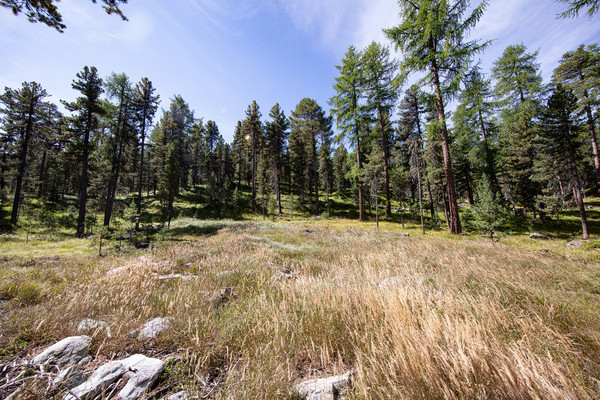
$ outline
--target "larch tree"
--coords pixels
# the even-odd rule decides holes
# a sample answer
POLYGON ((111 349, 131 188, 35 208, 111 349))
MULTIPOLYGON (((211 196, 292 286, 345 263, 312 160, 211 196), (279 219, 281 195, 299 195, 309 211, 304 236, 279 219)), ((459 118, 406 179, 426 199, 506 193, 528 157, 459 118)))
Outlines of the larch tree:
POLYGON ((569 8, 558 16, 564 18, 573 18, 579 16, 579 13, 584 10, 587 17, 591 17, 600 10, 600 0, 557 0, 557 1, 568 4, 569 8))
POLYGON ((379 133, 380 147, 382 154, 383 182, 386 201, 386 218, 391 218, 390 165, 390 152, 392 131, 391 124, 385 122, 391 116, 397 100, 398 81, 397 77, 398 63, 390 58, 389 49, 376 42, 372 42, 364 51, 363 56, 364 81, 363 83, 366 96, 366 102, 369 113, 375 113, 373 119, 379 133))
POLYGON ((147 129, 152 123, 160 102, 160 97, 154 94, 156 89, 154 88, 152 83, 148 78, 144 77, 136 86, 134 94, 134 105, 137 116, 137 124, 139 131, 140 159, 138 177, 138 187, 137 210, 138 218, 136 222, 136 230, 139 229, 139 219, 141 218, 142 206, 142 192, 144 173, 144 162, 145 142, 147 129))
POLYGON ((465 42, 464 38, 475 26, 483 14, 487 3, 485 0, 472 9, 470 14, 465 19, 464 15, 470 5, 469 0, 399 0, 400 12, 402 23, 397 27, 383 30, 387 36, 405 54, 400 66, 403 74, 418 71, 427 71, 429 80, 434 90, 438 122, 440 126, 441 141, 449 207, 449 222, 451 234, 460 234, 462 230, 459 215, 448 133, 443 93, 456 88, 462 74, 473 55, 483 50, 487 44, 476 41, 465 42), (447 82, 447 86, 442 86, 442 78, 447 82))
POLYGON ((335 85, 336 95, 330 99, 331 112, 341 133, 335 138, 337 143, 347 140, 355 146, 356 168, 355 178, 357 182, 358 192, 359 221, 365 221, 363 177, 363 155, 361 151, 361 142, 363 138, 363 127, 366 123, 366 111, 364 106, 361 102, 364 96, 362 91, 364 79, 362 67, 362 55, 351 45, 343 57, 341 65, 335 66, 339 72, 339 76, 335 78, 335 85))
POLYGON ((599 99, 592 94, 600 85, 600 49, 597 44, 587 46, 581 45, 576 50, 567 52, 563 55, 559 65, 554 71, 553 76, 553 81, 561 84, 576 95, 578 99, 578 109, 585 114, 595 167, 597 191, 600 193, 600 154, 596 134, 596 122, 593 115, 593 107, 599 106, 599 99))
POLYGON ((17 90, 6 88, 4 93, 0 97, 1 108, 0 113, 5 114, 3 130, 3 139, 16 142, 18 158, 18 162, 14 196, 10 223, 14 225, 18 224, 18 215, 21 199, 21 194, 27 163, 28 151, 31 141, 41 134, 50 117, 51 107, 50 103, 43 101, 48 95, 41 85, 35 82, 24 82, 21 88, 17 90))
POLYGON ((98 75, 97 68, 85 66, 83 70, 76 75, 77 79, 73 81, 72 88, 80 92, 81 96, 71 103, 65 102, 64 104, 67 110, 76 113, 71 119, 71 130, 75 137, 75 145, 80 154, 81 164, 81 179, 79 195, 79 212, 77 222, 77 227, 76 236, 80 238, 85 235, 85 225, 88 182, 89 155, 92 149, 90 145, 90 136, 98 126, 98 116, 104 113, 100 101, 100 96, 103 91, 103 81, 98 75))

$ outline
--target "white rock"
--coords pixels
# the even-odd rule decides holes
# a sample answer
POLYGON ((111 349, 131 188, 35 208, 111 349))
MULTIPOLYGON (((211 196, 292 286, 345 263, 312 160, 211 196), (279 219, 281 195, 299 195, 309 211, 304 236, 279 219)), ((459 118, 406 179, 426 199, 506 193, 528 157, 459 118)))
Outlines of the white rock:
POLYGON ((83 333, 87 333, 90 331, 95 331, 104 330, 107 337, 111 338, 111 332, 109 327, 107 323, 103 321, 99 321, 89 318, 85 318, 87 319, 82 320, 78 327, 78 332, 83 333))
POLYGON ((90 374, 83 371, 77 366, 69 366, 61 371, 57 377, 53 381, 53 386, 60 386, 65 387, 69 389, 76 387, 86 381, 90 374))
POLYGON ((92 339, 88 336, 77 336, 66 338, 49 347, 33 359, 33 364, 37 365, 50 363, 61 367, 68 365, 76 364, 86 357, 89 352, 89 346, 92 339))
POLYGON ((139 398, 149 389, 164 370, 165 366, 164 362, 155 358, 149 358, 138 354, 130 357, 122 361, 122 362, 129 372, 125 373, 125 377, 129 379, 124 387, 117 396, 117 399, 126 400, 133 400, 139 398))
POLYGON ((113 361, 103 365, 94 371, 90 377, 83 383, 69 391, 69 393, 64 396, 63 400, 85 400, 92 399, 103 394, 109 387, 111 385, 121 378, 127 371, 127 369, 121 361, 113 361))
POLYGON ((294 387, 294 391, 307 400, 336 400, 345 398, 348 394, 351 383, 352 372, 351 371, 343 375, 334 376, 326 378, 316 379, 300 383, 294 387))
POLYGON ((127 378, 127 382, 117 395, 115 399, 126 400, 134 400, 139 398, 153 385, 160 374, 164 371, 165 363, 159 359, 153 358, 149 358, 141 354, 137 354, 123 360, 112 361, 96 369, 86 381, 78 386, 70 390, 69 394, 64 396, 64 400, 88 400, 105 395, 110 386, 122 378, 127 378))
POLYGON ((170 327, 170 322, 169 318, 162 318, 158 317, 160 318, 155 318, 149 321, 138 331, 131 332, 132 335, 137 336, 137 340, 150 339, 154 338, 170 327))

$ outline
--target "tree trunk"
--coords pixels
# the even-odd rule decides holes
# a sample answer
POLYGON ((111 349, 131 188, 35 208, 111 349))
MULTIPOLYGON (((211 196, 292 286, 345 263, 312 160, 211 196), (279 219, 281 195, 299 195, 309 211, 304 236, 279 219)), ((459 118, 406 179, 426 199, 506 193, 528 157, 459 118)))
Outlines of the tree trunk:
MULTIPOLYGON (((357 181, 359 201, 359 221, 364 223, 365 219, 365 212, 364 201, 363 186, 361 176, 357 176, 357 181)), ((362 165, 360 146, 360 139, 357 132, 356 137, 356 146, 357 166, 359 173, 362 169, 362 165)), ((358 127, 356 130, 358 131, 358 127)))
POLYGON ((27 152, 29 142, 33 128, 33 117, 35 97, 32 96, 29 107, 26 128, 23 136, 21 149, 19 157, 19 164, 16 182, 15 195, 13 200, 13 204, 11 216, 11 224, 16 225, 18 222, 18 214, 20 203, 21 192, 24 174, 25 173, 27 152))
POLYGON ((469 163, 467 160, 466 165, 466 171, 465 171, 467 187, 467 199, 470 205, 474 205, 473 187, 472 178, 471 180, 470 172, 471 172, 469 163))
POLYGON ((91 111, 88 111, 87 125, 84 136, 84 147, 82 159, 82 170, 80 194, 79 205, 79 213, 77 223, 77 227, 76 236, 79 238, 83 238, 85 234, 85 222, 86 210, 87 196, 88 174, 89 140, 91 125, 91 117, 92 119, 91 111))
POLYGON ((483 144, 487 167, 487 173, 491 189, 495 197, 500 191, 500 188, 498 182, 495 170, 494 160, 490 150, 489 145, 487 138, 487 133, 485 127, 481 110, 478 110, 478 113, 483 144))
POLYGON ((141 141, 140 166, 138 174, 138 181, 139 189, 138 187, 137 210, 137 215, 138 217, 136 221, 136 231, 140 230, 139 229, 139 224, 141 216, 142 202, 142 188, 144 165, 144 158, 145 136, 146 112, 146 108, 144 107, 142 126, 141 141))
POLYGON ((43 197, 45 191, 44 178, 46 166, 47 155, 47 151, 46 147, 44 147, 41 164, 40 167, 38 179, 39 183, 38 188, 38 197, 41 198, 43 197))
POLYGON ((574 148, 570 134, 568 126, 565 132, 564 132, 568 145, 569 152, 568 159, 572 177, 574 182, 573 190, 575 195, 575 199, 577 203, 579 209, 583 235, 582 236, 584 240, 587 240, 589 236, 589 233, 586 215, 585 208, 582 196, 580 180, 579 179, 576 165, 575 161, 576 157, 574 148))
POLYGON ((460 234, 462 231, 458 209, 457 199, 454 180, 454 176, 452 168, 452 161, 449 146, 449 141, 446 123, 445 119, 445 115, 437 64, 434 58, 431 65, 438 117, 440 124, 442 148, 444 163, 444 168, 446 177, 448 200, 449 227, 451 234, 460 234))
POLYGON ((384 186, 386 198, 386 218, 391 218, 391 205, 390 201, 391 195, 390 196, 389 173, 389 158, 387 142, 385 132, 385 126, 383 118, 383 114, 379 111, 379 122, 381 133, 381 143, 383 155, 384 181, 384 186))

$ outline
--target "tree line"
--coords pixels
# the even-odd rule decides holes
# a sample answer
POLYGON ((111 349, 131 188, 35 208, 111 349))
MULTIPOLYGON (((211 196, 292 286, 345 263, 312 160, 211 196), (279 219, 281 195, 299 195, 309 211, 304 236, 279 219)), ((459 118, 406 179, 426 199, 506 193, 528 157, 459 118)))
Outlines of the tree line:
POLYGON ((330 196, 343 193, 355 201, 358 220, 366 220, 366 208, 375 208, 378 220, 381 197, 387 219, 411 206, 417 207, 422 229, 439 226, 438 212, 443 212, 448 229, 457 235, 463 228, 458 203, 469 203, 462 215, 492 235, 506 214, 528 212, 542 220, 560 217, 561 211, 573 204, 579 209, 584 238, 589 235, 583 198, 586 193, 597 194, 600 189, 600 161, 596 136, 600 87, 600 50, 597 45, 580 46, 564 54, 549 83, 543 83, 537 56, 522 44, 508 46, 486 75, 475 59, 490 43, 464 39, 485 12, 485 2, 470 10, 468 1, 399 1, 402 24, 384 32, 404 57, 394 60, 389 48, 375 41, 361 51, 351 45, 338 66, 328 113, 313 99, 303 98, 288 117, 277 103, 264 119, 258 104, 253 101, 237 124, 231 145, 225 142, 215 121, 200 119, 181 96, 175 96, 156 119, 160 101, 149 78, 133 84, 125 74, 114 74, 102 79, 95 67, 84 67, 71 84, 79 96, 74 102, 62 102, 68 114, 61 113, 56 105, 47 101, 48 94, 37 82, 25 82, 20 89, 6 88, 0 99, 1 126, 0 203, 2 210, 12 202, 10 222, 16 226, 25 195, 56 203, 71 195, 78 197, 77 236, 85 236, 89 207, 104 213, 103 225, 110 226, 117 197, 126 195, 133 199, 138 230, 150 194, 158 196, 165 221, 170 223, 178 193, 205 187, 207 207, 225 216, 243 213, 246 203, 250 212, 282 214, 282 194, 287 196, 289 209, 320 215, 331 215, 330 196), (417 72, 419 81, 409 87, 403 87, 409 77, 417 72))

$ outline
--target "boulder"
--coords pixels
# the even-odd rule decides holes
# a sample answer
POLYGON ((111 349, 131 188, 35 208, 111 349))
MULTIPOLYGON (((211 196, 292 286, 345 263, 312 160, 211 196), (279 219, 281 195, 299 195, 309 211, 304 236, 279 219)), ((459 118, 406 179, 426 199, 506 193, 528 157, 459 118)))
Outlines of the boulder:
POLYGON ((107 337, 111 338, 111 332, 109 327, 107 323, 103 321, 98 321, 90 318, 86 318, 80 322, 78 328, 78 332, 83 333, 88 333, 91 331, 96 332, 104 330, 107 337))
POLYGON ((535 240, 542 239, 546 240, 550 239, 546 234, 540 231, 541 232, 535 232, 531 234, 528 238, 531 239, 537 239, 535 240))
POLYGON ((351 380, 352 372, 345 373, 347 374, 324 378, 316 379, 300 383, 294 386, 294 391, 306 400, 335 400, 347 398, 351 384, 351 380))
POLYGON ((151 320, 144 324, 141 329, 134 331, 129 333, 129 335, 137 337, 138 340, 151 339, 155 338, 159 335, 164 331, 170 327, 170 322, 169 318, 163 318, 159 317, 151 320))
POLYGON ((568 243, 567 244, 568 247, 577 248, 582 248, 587 243, 589 243, 589 241, 585 241, 575 240, 568 243))
POLYGON ((104 395, 113 384, 122 379, 126 381, 124 385, 118 393, 115 398, 121 400, 134 400, 139 398, 154 384, 156 380, 164 370, 165 366, 164 362, 155 358, 149 358, 141 354, 137 354, 122 360, 112 361, 103 365, 94 371, 85 382, 70 390, 69 394, 64 396, 64 400, 89 400, 104 395))
POLYGON ((49 347, 33 359, 33 364, 39 365, 48 364, 56 365, 60 368, 64 367, 64 366, 76 364, 88 356, 89 352, 89 346, 92 339, 88 336, 77 336, 66 338, 49 347))

